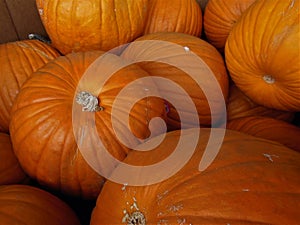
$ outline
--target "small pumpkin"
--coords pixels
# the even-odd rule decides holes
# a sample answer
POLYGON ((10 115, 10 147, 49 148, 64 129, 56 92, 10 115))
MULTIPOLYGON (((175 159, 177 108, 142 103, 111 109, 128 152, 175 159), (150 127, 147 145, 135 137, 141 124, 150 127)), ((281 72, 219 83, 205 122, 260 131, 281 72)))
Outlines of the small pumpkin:
MULTIPOLYGON (((300 154, 282 145, 264 139, 258 138, 235 131, 227 130, 219 152, 208 168, 203 171, 199 171, 199 163, 206 149, 210 134, 216 130, 201 127, 198 143, 191 158, 185 163, 176 162, 183 167, 172 176, 159 182, 147 185, 139 185, 160 176, 160 174, 149 171, 148 177, 142 172, 146 166, 153 166, 171 156, 178 144, 179 139, 183 136, 192 141, 195 137, 196 128, 180 131, 167 132, 164 140, 161 144, 150 151, 131 151, 124 162, 135 167, 135 175, 123 173, 124 182, 132 179, 137 183, 132 185, 119 182, 107 181, 104 186, 99 196, 91 218, 91 225, 110 224, 137 224, 141 225, 150 224, 208 224, 212 225, 227 224, 298 224, 300 217, 298 210, 300 199, 299 187, 300 183, 300 154)), ((112 173, 113 177, 125 168, 121 165, 112 173)), ((173 172, 173 164, 168 164, 162 169, 173 172)), ((142 145, 141 148, 148 146, 157 137, 142 145)), ((181 150, 189 151, 188 142, 186 148, 181 150)))
POLYGON ((292 122, 295 116, 294 112, 278 110, 266 107, 255 103, 247 96, 234 84, 233 84, 231 85, 230 85, 228 101, 227 102, 227 120, 229 121, 240 118, 244 117, 253 116, 260 116, 269 117, 281 120, 288 122, 292 122))
POLYGON ((73 210, 67 204, 57 197, 50 193, 38 188, 32 186, 24 185, 2 185, 0 188, 0 220, 2 224, 9 225, 21 224, 40 225, 42 224, 47 225, 80 225, 80 222, 73 210))
POLYGON ((228 93, 228 77, 224 61, 220 53, 209 43, 197 37, 183 33, 173 32, 159 32, 141 36, 133 42, 122 52, 121 57, 136 63, 151 75, 156 83, 160 93, 165 100, 168 109, 167 118, 167 125, 169 130, 199 126, 199 124, 203 126, 217 126, 223 123, 226 116, 225 102, 227 101, 228 93), (174 86, 167 84, 164 80, 171 82, 174 86))
POLYGON ((49 0, 36 0, 37 7, 44 26, 52 42, 52 45, 60 51, 63 55, 73 52, 93 50, 101 50, 106 51, 133 40, 143 33, 147 15, 148 5, 148 0, 121 0, 113 1, 95 0, 91 1, 49 0))
POLYGON ((155 83, 142 81, 149 76, 146 72, 136 65, 126 65, 119 56, 98 51, 86 52, 74 53, 59 57, 46 65, 31 76, 22 87, 13 106, 10 130, 13 147, 17 157, 25 171, 33 178, 43 185, 67 194, 92 199, 98 195, 107 174, 114 166, 114 162, 108 160, 105 153, 109 152, 117 161, 124 159, 129 150, 128 143, 132 146, 157 133, 162 132, 159 125, 149 123, 154 116, 164 118, 165 111, 164 100, 146 95, 137 102, 133 97, 140 93, 150 92, 156 89, 155 83), (121 90, 134 81, 138 84, 132 89, 131 94, 121 94, 121 90), (108 72, 112 72, 111 76, 103 76, 108 72), (132 108, 126 110, 127 106, 132 104, 132 108), (114 103, 119 99, 119 104, 114 103), (124 139, 119 141, 120 136, 124 139))
POLYGON ((202 12, 200 7, 195 0, 173 0, 171 4, 167 1, 163 0, 152 0, 147 4, 149 4, 148 15, 146 24, 144 30, 144 34, 154 33, 159 32, 177 32, 184 33, 196 36, 200 36, 202 31, 202 12))
POLYGON ((231 77, 234 82, 251 100, 260 105, 275 109, 296 112, 300 110, 300 72, 299 17, 299 0, 286 0, 288 1, 276 0, 273 1, 265 0, 255 1, 242 15, 231 31, 228 37, 225 48, 225 54, 226 64, 231 77))
POLYGON ((31 75, 34 72, 38 69, 43 66, 48 62, 58 57, 59 54, 54 48, 47 44, 36 40, 21 40, 23 41, 18 41, 6 43, 0 45, 0 86, 2 87, 0 90, 0 105, 1 103, 0 112, 0 131, 8 133, 12 105, 22 85, 31 75))
POLYGON ((242 0, 244 1, 236 0, 210 0, 207 2, 206 9, 204 15, 203 22, 204 30, 207 40, 212 44, 219 50, 223 52, 227 38, 232 28, 246 9, 247 9, 257 0, 242 0))
POLYGON ((290 148, 300 152, 300 128, 290 123, 280 120, 272 118, 259 116, 248 116, 250 117, 245 117, 232 120, 227 123, 227 128, 230 129, 239 131, 251 135, 258 137, 263 138, 277 142, 278 142, 290 148))
POLYGON ((0 133, 0 157, 1 161, 0 168, 0 185, 5 185, 22 183, 26 181, 28 177, 27 176, 21 167, 15 155, 13 150, 12 145, 9 134, 4 133, 0 133))

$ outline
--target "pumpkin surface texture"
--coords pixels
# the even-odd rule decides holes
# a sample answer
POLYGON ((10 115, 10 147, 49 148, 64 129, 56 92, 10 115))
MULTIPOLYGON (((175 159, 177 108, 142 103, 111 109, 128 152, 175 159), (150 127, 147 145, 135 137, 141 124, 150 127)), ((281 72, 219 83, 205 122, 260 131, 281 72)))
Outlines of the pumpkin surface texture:
POLYGON ((58 50, 64 54, 81 51, 92 50, 102 50, 106 51, 131 41, 143 33, 147 15, 148 4, 148 0, 119 0, 115 1, 97 0, 87 0, 83 1, 69 0, 36 0, 38 10, 45 28, 53 44, 58 50))
POLYGON ((202 12, 200 7, 195 0, 173 0, 171 4, 167 1, 163 0, 149 0, 149 5, 147 21, 145 26, 144 33, 145 34, 160 32, 177 32, 184 33, 196 36, 200 36, 202 29, 202 12))
POLYGON ((226 115, 225 105, 228 95, 228 77, 223 59, 219 52, 209 43, 197 37, 186 34, 174 32, 160 32, 146 35, 137 39, 133 42, 122 52, 121 57, 135 62, 150 74, 154 78, 157 85, 162 96, 167 102, 168 107, 167 122, 169 130, 173 130, 181 128, 196 127, 200 124, 205 126, 216 126, 226 115), (164 82, 165 79, 175 85, 164 82))
POLYGON ((1 161, 0 168, 0 185, 4 185, 21 183, 27 179, 27 176, 21 167, 13 151, 11 140, 9 135, 5 133, 0 133, 0 157, 1 161))
POLYGON ((6 43, 0 45, 0 86, 2 87, 0 90, 0 102, 1 106, 0 111, 0 131, 8 133, 11 110, 12 105, 18 93, 20 88, 25 81, 31 76, 31 74, 44 65, 48 62, 54 59, 60 55, 55 49, 48 45, 42 42, 35 40, 25 40, 19 41, 6 43))
MULTIPOLYGON (((149 90, 157 88, 152 83, 140 81, 130 94, 119 96, 119 92, 128 84, 140 78, 149 77, 147 73, 136 65, 130 65, 120 69, 124 62, 118 56, 111 54, 106 54, 94 52, 88 52, 74 53, 60 57, 45 66, 35 73, 22 87, 13 107, 10 129, 14 150, 25 171, 32 177, 36 179, 42 184, 71 195, 81 196, 85 198, 95 198, 101 189, 104 178, 114 166, 113 162, 107 159, 104 153, 109 152, 115 159, 122 160, 130 149, 119 140, 116 133, 131 145, 138 144, 140 140, 149 136, 151 131, 148 125, 152 117, 164 117, 165 109, 163 100, 158 98, 146 97, 136 102, 132 96, 144 91, 146 84, 149 90), (101 79, 105 81, 102 75, 108 71, 116 72, 101 86, 101 79), (94 64, 102 56, 107 60, 103 64, 94 64), (127 112, 124 107, 134 103, 133 107, 127 112), (115 106, 114 101, 118 98, 121 103, 115 106), (126 134, 133 132, 132 137, 126 134), (115 127, 111 121, 115 121, 115 127)), ((159 127, 153 126, 153 132, 162 132, 159 127)))
POLYGON ((248 116, 250 117, 245 117, 229 121, 227 124, 228 129, 236 130, 242 132, 258 137, 278 142, 290 148, 300 152, 300 128, 290 123, 280 120, 272 118, 259 116, 248 116))
POLYGON ((242 15, 231 31, 226 42, 225 51, 226 64, 233 81, 248 97, 256 103, 274 109, 290 111, 300 111, 300 63, 300 51, 299 6, 299 0, 286 0, 288 1, 276 0, 272 1, 266 0, 261 1, 255 1, 242 15))
POLYGON ((68 205, 64 202, 55 196, 41 189, 36 188, 31 186, 23 185, 4 185, 0 187, 0 218, 1 224, 10 225, 22 224, 27 225, 42 225, 40 224, 49 225, 81 225, 76 215, 68 205))
MULTIPOLYGON (((300 174, 300 154, 282 145, 267 140, 254 137, 239 132, 227 130, 221 147, 216 157, 207 169, 199 172, 199 163, 204 153, 211 129, 201 128, 199 140, 192 156, 186 164, 182 164, 182 168, 172 176, 160 182, 143 186, 137 185, 127 185, 110 181, 106 182, 99 196, 92 214, 91 225, 112 224, 137 224, 141 225, 148 224, 208 224, 212 225, 227 224, 287 224, 294 225, 298 224, 300 217, 298 210, 300 205, 300 174)), ((178 141, 182 136, 194 138, 195 128, 183 131, 174 131, 167 133, 163 142, 151 151, 131 151, 124 162, 136 166, 134 180, 141 182, 149 180, 160 175, 148 172, 148 176, 141 175, 145 166, 151 166, 168 158, 170 153, 176 148, 178 141)), ((119 174, 125 167, 121 165, 113 172, 119 174)), ((174 164, 164 167, 164 170, 172 169, 174 164)), ((124 181, 132 178, 123 173, 124 181)), ((144 148, 149 142, 143 144, 144 148)), ((187 151, 190 149, 181 149, 187 151)))
POLYGON ((224 51, 225 44, 228 36, 232 28, 238 20, 242 14, 250 5, 257 0, 242 0, 244 1, 236 0, 209 0, 207 4, 206 9, 204 15, 204 31, 207 38, 209 42, 222 52, 224 51))
POLYGON ((229 95, 227 103, 227 117, 228 121, 230 121, 238 118, 252 116, 262 116, 269 117, 282 120, 288 122, 292 122, 295 116, 294 112, 278 110, 276 109, 266 107, 255 103, 247 96, 235 85, 234 84, 230 86, 229 95))

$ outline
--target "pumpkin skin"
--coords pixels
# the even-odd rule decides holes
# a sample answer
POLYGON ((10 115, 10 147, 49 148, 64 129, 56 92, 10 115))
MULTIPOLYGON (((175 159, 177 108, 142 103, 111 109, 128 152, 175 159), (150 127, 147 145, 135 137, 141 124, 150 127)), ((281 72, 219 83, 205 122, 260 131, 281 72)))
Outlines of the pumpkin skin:
POLYGON ((300 49, 299 42, 299 0, 289 0, 285 1, 277 0, 271 1, 264 0, 253 3, 243 14, 231 31, 228 37, 225 48, 225 55, 227 67, 234 83, 252 100, 256 103, 274 109, 290 111, 300 111, 300 98, 299 94, 300 88, 300 57, 299 53, 300 49))
POLYGON ((100 0, 77 1, 71 0, 36 0, 37 7, 39 11, 41 19, 54 47, 56 47, 61 53, 65 54, 73 52, 93 50, 101 50, 106 51, 131 41, 142 35, 146 20, 148 5, 148 0, 135 0, 137 1, 125 0, 110 1, 100 0))
POLYGON ((5 133, 0 133, 0 157, 1 161, 0 168, 0 185, 5 185, 22 183, 27 180, 27 176, 21 167, 13 151, 11 140, 9 135, 5 133))
POLYGON ((231 30, 234 25, 238 20, 244 11, 257 0, 242 0, 244 1, 236 0, 209 0, 206 6, 206 9, 204 14, 203 23, 204 30, 207 40, 219 50, 223 52, 227 38, 231 30))
POLYGON ((235 85, 233 84, 234 85, 230 85, 229 95, 227 103, 227 117, 228 121, 244 117, 253 116, 260 116, 269 117, 281 120, 288 122, 292 122, 295 116, 295 112, 283 111, 274 109, 259 105, 255 103, 247 96, 235 85))
POLYGON ((24 185, 4 185, 0 187, 0 219, 2 224, 11 225, 19 224, 42 225, 40 224, 49 225, 80 225, 79 219, 68 205, 60 199, 50 193, 38 188, 32 186, 24 185))
POLYGON ((186 103, 186 97, 181 94, 178 89, 171 89, 157 82, 157 85, 162 95, 172 96, 173 102, 166 102, 170 111, 167 114, 167 125, 169 130, 174 130, 182 128, 188 128, 198 126, 193 119, 193 107, 196 107, 200 126, 212 126, 212 115, 216 119, 213 125, 216 126, 222 120, 226 113, 225 107, 222 103, 227 101, 229 84, 228 77, 224 61, 220 53, 209 43, 197 37, 186 34, 174 32, 161 32, 145 35, 137 39, 133 42, 122 52, 121 57, 135 62, 152 76, 167 79, 177 84, 186 91, 193 101, 192 104, 186 103), (163 63, 159 60, 166 62, 175 60, 177 62, 183 62, 180 66, 191 70, 195 69, 201 76, 197 82, 188 74, 180 68, 170 63, 163 63), (211 111, 206 94, 218 96, 217 84, 220 88, 222 96, 218 99, 214 99, 214 103, 215 110, 211 111), (199 87, 198 83, 205 83, 205 79, 209 80, 206 76, 214 77, 209 85, 209 92, 199 87), (201 63, 200 60, 205 63, 207 67, 196 68, 197 65, 201 63), (180 102, 184 105, 176 108, 173 104, 175 102, 180 102), (181 112, 185 118, 179 118, 178 112, 181 112), (190 62, 196 58, 200 59, 196 62, 190 62))
POLYGON ((14 100, 19 92, 19 90, 22 85, 31 75, 31 74, 44 65, 48 62, 58 57, 59 53, 53 48, 49 45, 39 41, 35 40, 23 40, 21 41, 11 42, 0 45, 0 86, 3 87, 0 91, 1 98, 0 99, 0 103, 2 107, 0 109, 0 131, 8 133, 11 109, 14 100))
POLYGON ((171 5, 169 1, 162 0, 149 0, 149 5, 147 21, 145 26, 144 33, 145 34, 160 32, 177 32, 184 33, 196 36, 200 36, 202 31, 202 12, 200 7, 195 0, 173 0, 171 5))
POLYGON ((278 142, 290 148, 300 152, 300 128, 290 123, 272 118, 259 116, 248 116, 250 117, 245 117, 233 120, 227 123, 227 128, 230 129, 239 131, 247 134, 266 139, 278 142))
MULTIPOLYGON (((206 145, 210 131, 208 128, 201 128, 199 142, 191 159, 183 166, 181 170, 171 177, 159 183, 142 186, 126 186, 110 181, 106 182, 99 196, 91 218, 91 225, 110 224, 121 224, 126 212, 131 216, 136 210, 135 205, 144 215, 147 223, 135 223, 139 224, 207 224, 216 225, 223 224, 291 224, 295 225, 299 223, 300 216, 298 212, 300 196, 299 191, 300 181, 299 177, 300 163, 300 154, 274 142, 250 136, 239 132, 227 130, 221 149, 213 162, 206 170, 199 172, 198 166, 206 145)), ((155 150, 144 152, 131 151, 124 162, 135 165, 151 165, 164 159, 173 151, 177 144, 181 131, 168 132, 163 142, 155 150)), ((185 135, 190 135, 192 139, 196 128, 185 130, 185 135)), ((137 171, 136 178, 142 181, 149 179, 149 177, 141 177, 137 171)))
MULTIPOLYGON (((96 71, 92 71, 94 81, 88 79, 79 83, 85 72, 99 56, 103 56, 103 52, 81 52, 59 57, 36 72, 23 86, 13 106, 10 128, 12 142, 16 155, 24 169, 29 175, 43 185, 70 195, 78 196, 89 199, 95 198, 99 193, 105 179, 97 169, 102 167, 109 172, 113 167, 101 153, 106 150, 118 160, 122 160, 130 150, 119 141, 115 134, 115 128, 125 137, 130 131, 139 138, 147 138, 150 132, 148 126, 152 117, 163 117, 165 112, 163 100, 149 97, 136 103, 128 114, 121 108, 116 109, 116 117, 112 112, 112 107, 117 94, 129 83, 135 80, 149 75, 136 65, 131 65, 116 72, 105 84, 100 92, 96 78, 101 78, 101 72, 112 69, 116 66, 121 66, 123 61, 117 56, 109 55, 109 62, 96 71), (80 83, 82 89, 91 93, 98 97, 104 110, 95 112, 88 112, 82 111, 82 106, 74 101, 78 93, 77 87, 80 83), (112 116, 119 118, 116 128, 112 127, 112 116), (81 145, 90 144, 88 152, 83 153, 81 145), (104 147, 98 145, 97 139, 102 141, 104 147), (129 119, 130 127, 126 124, 129 119), (90 122, 95 118, 94 124, 90 122)), ((121 98, 124 104, 131 104, 131 96, 121 98)), ((157 132, 161 132, 157 126, 152 129, 157 132)), ((127 140, 137 144, 137 139, 127 140)), ((137 87, 135 93, 140 92, 137 87)), ((144 83, 141 84, 144 91, 144 83)))

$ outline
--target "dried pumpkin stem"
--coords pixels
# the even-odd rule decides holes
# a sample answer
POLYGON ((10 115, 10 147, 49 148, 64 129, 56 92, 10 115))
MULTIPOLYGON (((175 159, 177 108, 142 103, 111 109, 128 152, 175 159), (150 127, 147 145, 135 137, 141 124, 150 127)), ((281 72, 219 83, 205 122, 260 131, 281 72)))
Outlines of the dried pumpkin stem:
POLYGON ((104 108, 100 106, 99 107, 99 102, 97 98, 90 93, 86 91, 80 91, 76 96, 76 102, 81 105, 83 106, 82 111, 95 112, 104 110, 104 108))
POLYGON ((270 75, 264 75, 263 78, 264 81, 269 84, 273 84, 275 82, 275 78, 270 75))
POLYGON ((136 211, 134 212, 128 216, 127 221, 126 220, 127 224, 128 225, 146 225, 146 221, 145 217, 143 213, 139 211, 136 211))

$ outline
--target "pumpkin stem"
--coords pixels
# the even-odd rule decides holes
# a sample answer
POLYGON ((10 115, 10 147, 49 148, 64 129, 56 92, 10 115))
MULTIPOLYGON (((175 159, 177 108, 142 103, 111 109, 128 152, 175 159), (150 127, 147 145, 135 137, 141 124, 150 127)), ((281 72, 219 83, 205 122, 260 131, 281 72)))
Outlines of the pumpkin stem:
POLYGON ((263 79, 266 83, 271 84, 275 82, 275 78, 270 75, 265 75, 264 74, 263 79))
POLYGON ((134 212, 127 217, 127 225, 146 225, 146 222, 145 217, 143 213, 139 211, 136 211, 134 212))
POLYGON ((28 38, 32 40, 37 40, 43 42, 47 44, 51 44, 51 39, 50 41, 49 37, 43 36, 39 34, 32 33, 28 35, 28 38))
POLYGON ((95 112, 104 110, 104 108, 98 105, 98 101, 97 97, 93 96, 91 93, 84 91, 80 91, 76 96, 76 102, 81 105, 83 106, 82 111, 95 112))

